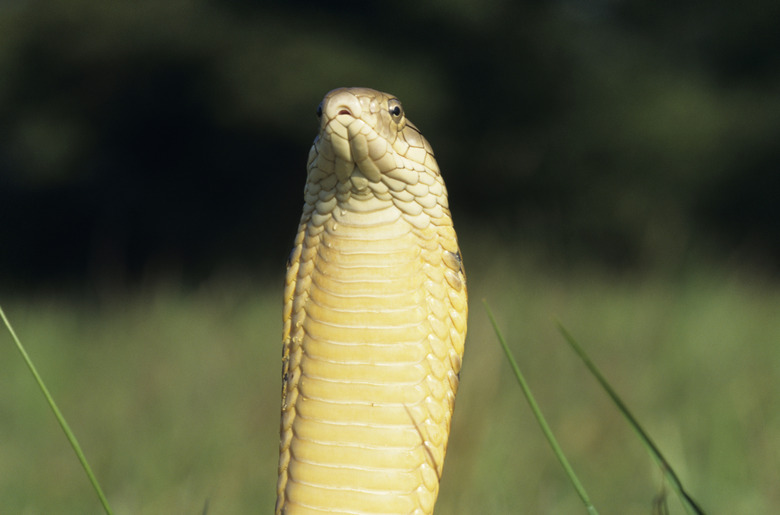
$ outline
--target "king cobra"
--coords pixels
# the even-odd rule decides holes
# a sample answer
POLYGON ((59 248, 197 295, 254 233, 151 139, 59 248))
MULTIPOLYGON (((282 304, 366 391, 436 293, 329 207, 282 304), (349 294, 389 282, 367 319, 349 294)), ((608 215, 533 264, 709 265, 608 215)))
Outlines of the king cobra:
POLYGON ((366 88, 340 88, 327 93, 319 107, 320 128, 309 154, 303 211, 286 274, 283 315, 283 374, 280 452, 276 514, 432 514, 445 457, 466 332, 467 298, 464 270, 449 209, 446 189, 431 147, 417 127, 406 118, 400 102, 394 96, 366 88))

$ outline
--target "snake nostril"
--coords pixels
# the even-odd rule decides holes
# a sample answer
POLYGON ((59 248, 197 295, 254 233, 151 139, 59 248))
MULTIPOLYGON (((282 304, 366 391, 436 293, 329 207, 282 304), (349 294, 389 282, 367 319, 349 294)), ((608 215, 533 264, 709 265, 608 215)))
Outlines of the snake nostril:
POLYGON ((347 114, 345 115, 350 115, 352 114, 348 109, 344 108, 345 109, 341 109, 338 113, 338 115, 342 115, 347 114))

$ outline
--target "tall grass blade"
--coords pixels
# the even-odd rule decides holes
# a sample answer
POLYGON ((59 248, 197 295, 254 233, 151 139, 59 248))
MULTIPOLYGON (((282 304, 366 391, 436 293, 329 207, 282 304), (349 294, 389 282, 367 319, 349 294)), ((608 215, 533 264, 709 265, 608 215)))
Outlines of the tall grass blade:
POLYGON ((103 492, 87 461, 85 456, 76 438, 49 392, 37 370, 11 325, 1 307, 0 308, 0 316, 5 324, 25 362, 30 370, 53 412, 77 456, 99 498, 102 505, 107 515, 112 515, 113 513, 103 492))
POLYGON ((559 330, 565 339, 603 388, 638 435, 654 459, 658 464, 667 480, 677 493, 683 505, 688 513, 700 515, 704 515, 704 511, 698 504, 686 491, 676 473, 653 441, 595 365, 584 350, 560 322, 556 322, 559 330))
POLYGON ((538 422, 554 453, 561 464, 586 508, 587 512, 592 515, 597 515, 597 511, 591 502, 584 488, 564 454, 545 419, 532 393, 521 372, 517 363, 502 334, 486 300, 482 300, 494 330, 525 396, 538 422))

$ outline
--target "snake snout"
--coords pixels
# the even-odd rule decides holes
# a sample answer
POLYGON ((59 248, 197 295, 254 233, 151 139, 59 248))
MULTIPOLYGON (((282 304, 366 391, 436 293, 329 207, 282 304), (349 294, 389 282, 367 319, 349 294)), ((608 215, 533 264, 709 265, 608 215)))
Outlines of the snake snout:
POLYGON ((344 88, 331 91, 327 94, 323 100, 322 105, 322 111, 327 120, 331 120, 340 115, 347 115, 354 118, 360 118, 362 111, 359 98, 352 92, 344 88))

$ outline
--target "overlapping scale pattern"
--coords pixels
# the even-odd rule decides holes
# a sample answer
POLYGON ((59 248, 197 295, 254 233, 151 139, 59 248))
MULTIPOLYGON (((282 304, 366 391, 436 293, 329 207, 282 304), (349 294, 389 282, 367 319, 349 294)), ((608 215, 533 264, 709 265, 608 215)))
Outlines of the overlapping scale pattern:
POLYGON ((330 91, 323 101, 321 129, 309 155, 304 209, 288 268, 284 296, 282 412, 277 514, 337 513, 360 514, 432 514, 444 460, 465 339, 467 311, 465 276, 448 206, 446 190, 431 148, 419 131, 390 105, 398 105, 392 96, 362 87, 330 91))

